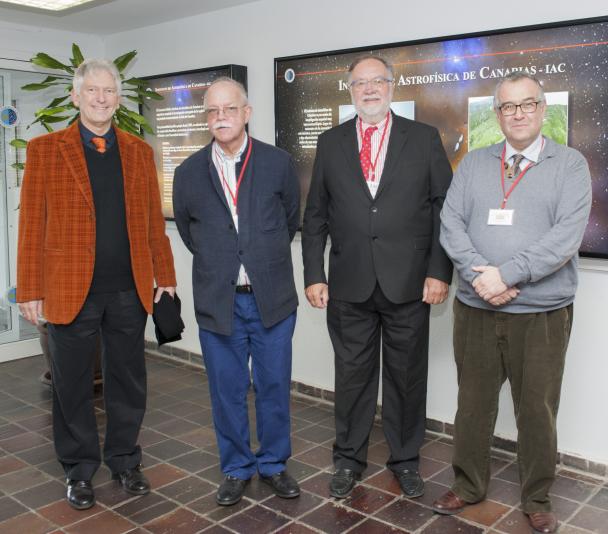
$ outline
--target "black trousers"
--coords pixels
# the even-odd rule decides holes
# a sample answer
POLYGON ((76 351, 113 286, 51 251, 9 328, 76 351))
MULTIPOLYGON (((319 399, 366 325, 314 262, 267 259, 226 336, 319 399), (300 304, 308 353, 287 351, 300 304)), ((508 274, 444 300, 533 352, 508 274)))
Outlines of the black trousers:
POLYGON ((144 353, 144 333, 147 315, 135 290, 108 293, 89 294, 81 310, 73 322, 66 325, 48 324, 53 390, 53 430, 56 453, 69 479, 90 480, 98 468, 101 460, 93 395, 93 381, 97 334, 101 331, 103 348, 102 365, 104 380, 104 401, 107 420, 103 455, 104 461, 114 473, 137 466, 141 461, 141 448, 136 444, 146 405, 146 375, 144 353))
POLYGON ((382 417, 383 429, 390 452, 387 467, 393 470, 418 469, 419 453, 425 433, 428 361, 429 306, 421 301, 398 304, 391 303, 377 285, 371 297, 363 303, 353 303, 329 299, 327 314, 328 329, 335 353, 335 415, 336 439, 333 450, 335 468, 346 468, 361 473, 367 465, 367 449, 377 404, 381 347, 382 351, 382 417))

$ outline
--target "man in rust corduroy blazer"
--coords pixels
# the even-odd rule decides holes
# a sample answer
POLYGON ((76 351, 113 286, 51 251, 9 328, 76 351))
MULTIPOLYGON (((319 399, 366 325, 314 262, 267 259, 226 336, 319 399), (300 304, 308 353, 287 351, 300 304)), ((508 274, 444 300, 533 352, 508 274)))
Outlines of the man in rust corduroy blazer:
POLYGON ((107 421, 103 459, 124 489, 131 494, 146 494, 151 487, 140 469, 141 453, 137 440, 146 405, 146 378, 144 354, 144 332, 148 313, 164 291, 174 296, 176 281, 170 244, 166 235, 152 150, 145 142, 112 126, 112 119, 120 101, 120 76, 113 63, 103 60, 87 60, 76 70, 71 99, 80 110, 80 120, 63 130, 33 139, 28 144, 26 168, 21 195, 18 254, 17 298, 23 315, 35 325, 42 315, 48 322, 53 390, 53 431, 56 452, 67 476, 67 501, 76 509, 90 508, 95 502, 91 480, 101 461, 93 398, 93 367, 97 336, 101 333, 103 349, 104 398, 107 421))

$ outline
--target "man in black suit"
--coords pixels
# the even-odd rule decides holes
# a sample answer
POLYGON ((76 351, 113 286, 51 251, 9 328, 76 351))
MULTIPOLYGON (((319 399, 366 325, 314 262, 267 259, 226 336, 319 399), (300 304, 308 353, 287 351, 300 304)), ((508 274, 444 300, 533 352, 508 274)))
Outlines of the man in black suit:
POLYGON ((399 117, 390 112, 394 81, 392 67, 380 57, 370 55, 356 59, 349 69, 350 90, 357 117, 322 134, 319 138, 311 185, 305 212, 302 236, 306 296, 313 307, 327 308, 328 329, 335 353, 335 404, 336 438, 333 454, 336 469, 330 484, 330 494, 338 499, 348 496, 366 466, 367 448, 377 403, 381 344, 382 348, 382 412, 383 428, 390 451, 387 467, 392 470, 407 497, 420 497, 424 491, 424 484, 418 472, 419 450, 424 439, 428 358, 429 305, 442 303, 446 299, 453 268, 439 243, 439 214, 453 174, 436 128, 399 117), (328 284, 324 270, 324 253, 328 233, 331 238, 328 284))
POLYGON ((291 453, 289 412, 292 344, 298 301, 293 275, 290 244, 299 225, 299 186, 291 158, 286 152, 251 138, 245 130, 251 111, 244 87, 233 79, 222 77, 214 81, 206 91, 204 102, 213 142, 191 156, 176 169, 173 193, 175 219, 180 236, 193 255, 193 282, 195 311, 209 386, 221 467, 225 477, 215 497, 219 505, 232 505, 240 500, 248 480, 257 472, 279 497, 290 498, 299 496, 299 484, 286 472, 286 462, 291 453), (251 452, 247 402, 247 394, 250 387, 250 361, 256 400, 256 424, 259 450, 251 452))

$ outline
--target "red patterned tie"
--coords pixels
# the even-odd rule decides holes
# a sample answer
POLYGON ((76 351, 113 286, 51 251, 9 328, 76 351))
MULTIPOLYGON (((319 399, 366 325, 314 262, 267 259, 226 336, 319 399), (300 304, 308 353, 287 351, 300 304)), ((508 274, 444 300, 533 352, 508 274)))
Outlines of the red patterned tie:
MULTIPOLYGON (((371 165, 371 138, 373 134, 378 128, 376 126, 372 127, 368 127, 364 132, 360 154, 360 159, 362 171, 364 176, 366 180, 370 179, 369 173, 371 165)), ((373 181, 375 177, 372 175, 371 180, 373 181)))
POLYGON ((97 151, 97 152, 102 153, 102 154, 106 152, 106 139, 103 137, 93 137, 91 140, 97 151))

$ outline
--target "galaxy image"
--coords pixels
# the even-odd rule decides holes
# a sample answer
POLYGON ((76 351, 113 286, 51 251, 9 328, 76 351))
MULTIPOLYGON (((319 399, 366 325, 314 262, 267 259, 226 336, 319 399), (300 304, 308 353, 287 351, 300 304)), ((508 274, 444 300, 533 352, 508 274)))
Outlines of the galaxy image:
MULTIPOLYGON (((582 255, 608 258, 608 19, 544 27, 455 39, 436 39, 426 42, 370 49, 367 53, 379 55, 394 65, 395 83, 393 102, 414 102, 415 119, 435 126, 439 131, 453 169, 467 152, 469 98, 493 95, 496 83, 513 70, 524 70, 538 76, 546 92, 568 92, 568 145, 580 151, 588 161, 592 178, 593 196, 592 212, 580 250, 582 255)), ((351 104, 347 83, 347 68, 354 58, 366 52, 358 51, 341 53, 321 53, 311 56, 277 59, 275 88, 276 108, 276 144, 293 155, 300 178, 303 205, 308 191, 315 153, 314 136, 339 122, 339 105, 351 104)))

